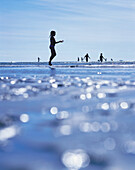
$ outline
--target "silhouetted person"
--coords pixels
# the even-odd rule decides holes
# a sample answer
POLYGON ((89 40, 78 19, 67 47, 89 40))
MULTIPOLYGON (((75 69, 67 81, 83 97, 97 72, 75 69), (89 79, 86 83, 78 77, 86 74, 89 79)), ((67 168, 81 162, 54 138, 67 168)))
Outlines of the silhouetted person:
POLYGON ((40 62, 40 58, 38 56, 38 62, 40 62))
POLYGON ((79 63, 80 58, 79 60, 79 56, 77 60, 79 63))
POLYGON ((113 59, 111 57, 111 61, 113 61, 113 59))
POLYGON ((89 58, 90 60, 89 54, 88 56, 88 52, 84 57, 84 60, 86 57, 86 61, 87 63, 89 58))
POLYGON ((55 31, 51 31, 50 34, 50 46, 51 54, 49 62, 49 65, 53 65, 52 64, 51 62, 56 55, 55 46, 55 44, 65 42, 63 40, 59 41, 56 42, 54 37, 56 34, 56 32, 55 31))
POLYGON ((100 60, 102 63, 104 58, 105 59, 102 54, 101 52, 100 56, 100 60))

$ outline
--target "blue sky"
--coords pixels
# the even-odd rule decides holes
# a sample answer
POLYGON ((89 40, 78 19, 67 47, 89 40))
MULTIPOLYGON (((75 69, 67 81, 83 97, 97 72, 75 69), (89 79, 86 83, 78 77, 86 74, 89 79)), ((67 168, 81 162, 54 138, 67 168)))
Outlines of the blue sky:
POLYGON ((135 0, 0 0, 0 61, 37 61, 37 57, 41 57, 41 61, 48 61, 50 54, 49 47, 49 34, 51 30, 56 30, 56 40, 64 40, 64 44, 57 44, 56 47, 57 55, 54 61, 76 61, 78 57, 82 57, 88 52, 92 61, 97 61, 101 52, 109 61, 112 57, 115 61, 122 60, 135 60, 135 0))

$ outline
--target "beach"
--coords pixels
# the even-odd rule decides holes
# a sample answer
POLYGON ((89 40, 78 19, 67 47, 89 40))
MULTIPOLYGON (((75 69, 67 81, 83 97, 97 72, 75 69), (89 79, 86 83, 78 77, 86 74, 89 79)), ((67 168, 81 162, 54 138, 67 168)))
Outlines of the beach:
POLYGON ((75 62, 54 62, 54 69, 48 68, 48 63, 28 62, 6 62, 0 64, 0 159, 0 170, 7 170, 77 170, 81 169, 88 170, 134 170, 135 164, 135 130, 134 126, 135 122, 135 62, 106 62, 102 63, 96 62, 83 63, 75 62))

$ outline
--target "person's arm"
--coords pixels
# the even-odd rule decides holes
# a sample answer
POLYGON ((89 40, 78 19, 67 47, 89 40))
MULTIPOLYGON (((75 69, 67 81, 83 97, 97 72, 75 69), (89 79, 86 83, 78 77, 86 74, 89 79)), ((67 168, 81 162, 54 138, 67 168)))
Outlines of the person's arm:
POLYGON ((59 41, 56 42, 55 40, 55 44, 64 42, 64 40, 61 40, 59 41))

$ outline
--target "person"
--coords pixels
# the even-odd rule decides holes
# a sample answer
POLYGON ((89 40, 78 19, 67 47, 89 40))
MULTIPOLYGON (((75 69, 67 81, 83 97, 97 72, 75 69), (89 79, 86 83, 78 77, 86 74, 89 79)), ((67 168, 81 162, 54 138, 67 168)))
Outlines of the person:
POLYGON ((77 60, 79 63, 80 58, 79 60, 79 56, 77 60))
POLYGON ((52 63, 51 62, 56 55, 55 46, 55 44, 65 42, 63 40, 59 41, 56 41, 54 37, 56 34, 56 32, 55 31, 51 31, 50 34, 50 47, 49 47, 51 51, 51 55, 49 60, 49 64, 51 67, 52 63))
POLYGON ((101 52, 100 57, 100 61, 103 62, 103 58, 105 61, 105 59, 102 54, 101 52))
POLYGON ((89 58, 90 60, 89 54, 88 56, 88 52, 84 57, 84 60, 86 57, 86 61, 87 63, 89 58))
POLYGON ((40 58, 38 56, 38 62, 40 62, 40 58))

